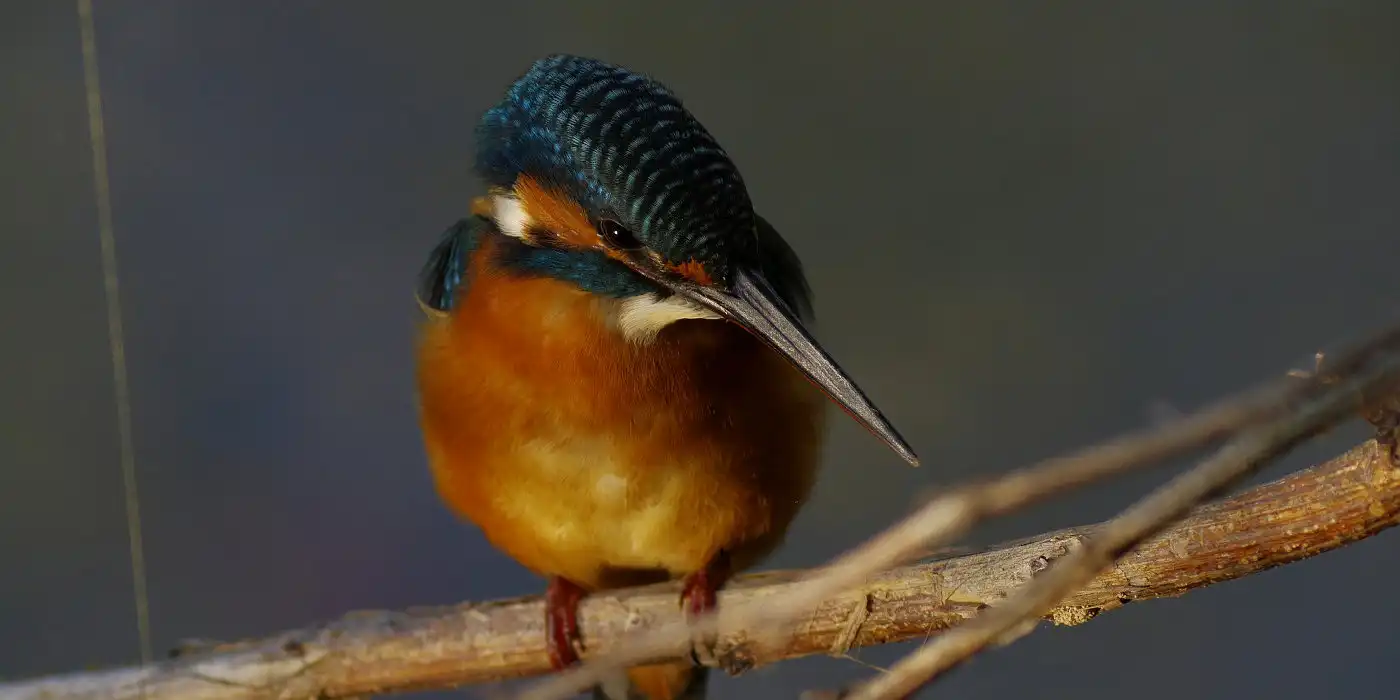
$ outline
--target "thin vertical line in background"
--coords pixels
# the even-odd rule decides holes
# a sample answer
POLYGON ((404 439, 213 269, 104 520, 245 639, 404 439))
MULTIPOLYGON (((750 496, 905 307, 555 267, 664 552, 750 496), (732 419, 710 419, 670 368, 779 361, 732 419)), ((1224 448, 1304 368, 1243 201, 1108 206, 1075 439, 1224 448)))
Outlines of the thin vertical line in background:
POLYGON ((85 86, 93 164, 94 186, 98 216, 111 357, 120 448, 120 465, 123 478, 135 607, 142 664, 152 663, 149 608, 131 418, 131 411, 118 280, 118 272, 106 156, 105 132, 98 72, 92 2, 88 0, 76 0, 81 27, 85 86))

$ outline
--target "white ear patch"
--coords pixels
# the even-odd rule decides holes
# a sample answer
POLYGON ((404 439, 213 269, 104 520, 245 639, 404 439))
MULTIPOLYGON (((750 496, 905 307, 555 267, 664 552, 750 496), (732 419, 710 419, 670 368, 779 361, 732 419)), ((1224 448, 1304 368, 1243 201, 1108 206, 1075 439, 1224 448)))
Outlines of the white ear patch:
POLYGON ((663 328, 676 321, 688 319, 718 320, 720 316, 705 308, 680 296, 672 295, 662 298, 652 292, 627 298, 621 301, 617 319, 618 326, 622 333, 629 341, 640 344, 651 343, 663 328))
POLYGON ((502 233, 518 239, 524 240, 528 229, 532 226, 533 221, 520 200, 512 196, 497 194, 492 197, 493 216, 498 228, 502 233))

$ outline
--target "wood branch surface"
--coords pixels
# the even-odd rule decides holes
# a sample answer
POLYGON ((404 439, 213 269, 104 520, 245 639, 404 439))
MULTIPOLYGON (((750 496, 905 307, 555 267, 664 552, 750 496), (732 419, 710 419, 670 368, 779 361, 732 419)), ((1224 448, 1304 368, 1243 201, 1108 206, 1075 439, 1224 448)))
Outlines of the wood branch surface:
MULTIPOLYGON (((353 613, 331 622, 260 639, 212 646, 149 666, 76 673, 0 685, 0 700, 95 698, 239 700, 354 696, 372 693, 441 688, 547 673, 542 602, 536 597, 442 607, 353 613)), ((1078 624, 1132 601, 1169 597, 1315 555, 1374 534, 1400 522, 1400 471, 1372 440, 1332 460, 1197 509, 1173 527, 1148 540, 1046 616, 1058 624, 1078 624)), ((923 637, 957 624, 1001 600, 1093 532, 1091 527, 1050 533, 987 551, 885 572, 812 611, 790 636, 775 643, 726 626, 721 612, 719 650, 720 665, 732 673, 786 658, 815 654, 843 654, 852 648, 923 637)), ((587 656, 606 654, 633 630, 680 621, 675 586, 661 585, 590 597, 580 609, 587 656)), ((721 606, 783 595, 801 572, 768 572, 741 577, 721 594, 721 606)))
MULTIPOLYGON (((1308 381, 1311 386, 1328 388, 1297 403, 1290 412, 1239 432, 1197 465, 1167 482, 1102 524, 1083 546, 1056 561, 1042 574, 966 624, 951 629, 919 647, 877 675, 865 679, 843 696, 849 700, 901 700, 1005 639, 1022 635, 1063 604, 1065 599, 1114 565, 1122 556, 1163 531, 1201 505, 1223 493, 1352 412, 1365 392, 1394 385, 1400 366, 1400 357, 1387 353, 1369 369, 1362 360, 1346 378, 1308 381)), ((1378 440, 1390 441, 1395 433, 1378 427, 1378 440)))

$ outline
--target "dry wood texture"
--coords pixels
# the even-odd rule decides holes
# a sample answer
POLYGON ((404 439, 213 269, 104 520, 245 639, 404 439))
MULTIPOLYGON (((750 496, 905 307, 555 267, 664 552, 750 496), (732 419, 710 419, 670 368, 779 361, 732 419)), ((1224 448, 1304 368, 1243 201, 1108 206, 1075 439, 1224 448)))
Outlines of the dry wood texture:
MULTIPOLYGON (((0 685, 0 700, 52 698, 242 699, 334 697, 485 682, 548 672, 541 600, 532 597, 447 607, 353 613, 332 622, 261 639, 215 646, 142 668, 88 672, 0 685)), ((1049 614, 1051 621, 1076 625, 1129 602, 1171 596, 1308 557, 1374 534, 1400 521, 1400 469, 1370 440, 1331 461, 1203 507, 1134 550, 1049 614)), ((731 673, 792 656, 844 652, 851 648, 921 637, 957 624, 1002 599, 1083 540, 1093 527, 1056 532, 980 553, 888 571, 813 609, 792 635, 772 642, 720 624, 719 661, 731 673)), ((605 655, 634 629, 680 622, 674 586, 655 586, 590 598, 582 606, 581 619, 589 656, 605 655)), ((783 595, 800 572, 770 572, 741 577, 721 595, 721 606, 783 595)))

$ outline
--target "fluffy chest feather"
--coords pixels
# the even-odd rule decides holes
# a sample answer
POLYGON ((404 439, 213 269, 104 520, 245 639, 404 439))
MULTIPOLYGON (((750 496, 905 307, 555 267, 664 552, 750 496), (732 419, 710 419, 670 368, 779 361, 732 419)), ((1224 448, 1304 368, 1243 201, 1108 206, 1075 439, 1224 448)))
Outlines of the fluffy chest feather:
POLYGON ((682 575, 698 569, 720 549, 729 550, 741 569, 776 545, 810 489, 819 452, 824 402, 822 395, 784 361, 743 330, 721 321, 690 320, 671 323, 647 342, 629 341, 622 325, 627 322, 627 301, 601 298, 547 277, 526 278, 491 269, 487 245, 475 255, 471 285, 450 313, 425 325, 419 351, 419 388, 426 446, 439 492, 455 510, 478 525, 495 545, 538 573, 564 576, 593 588, 682 575))

